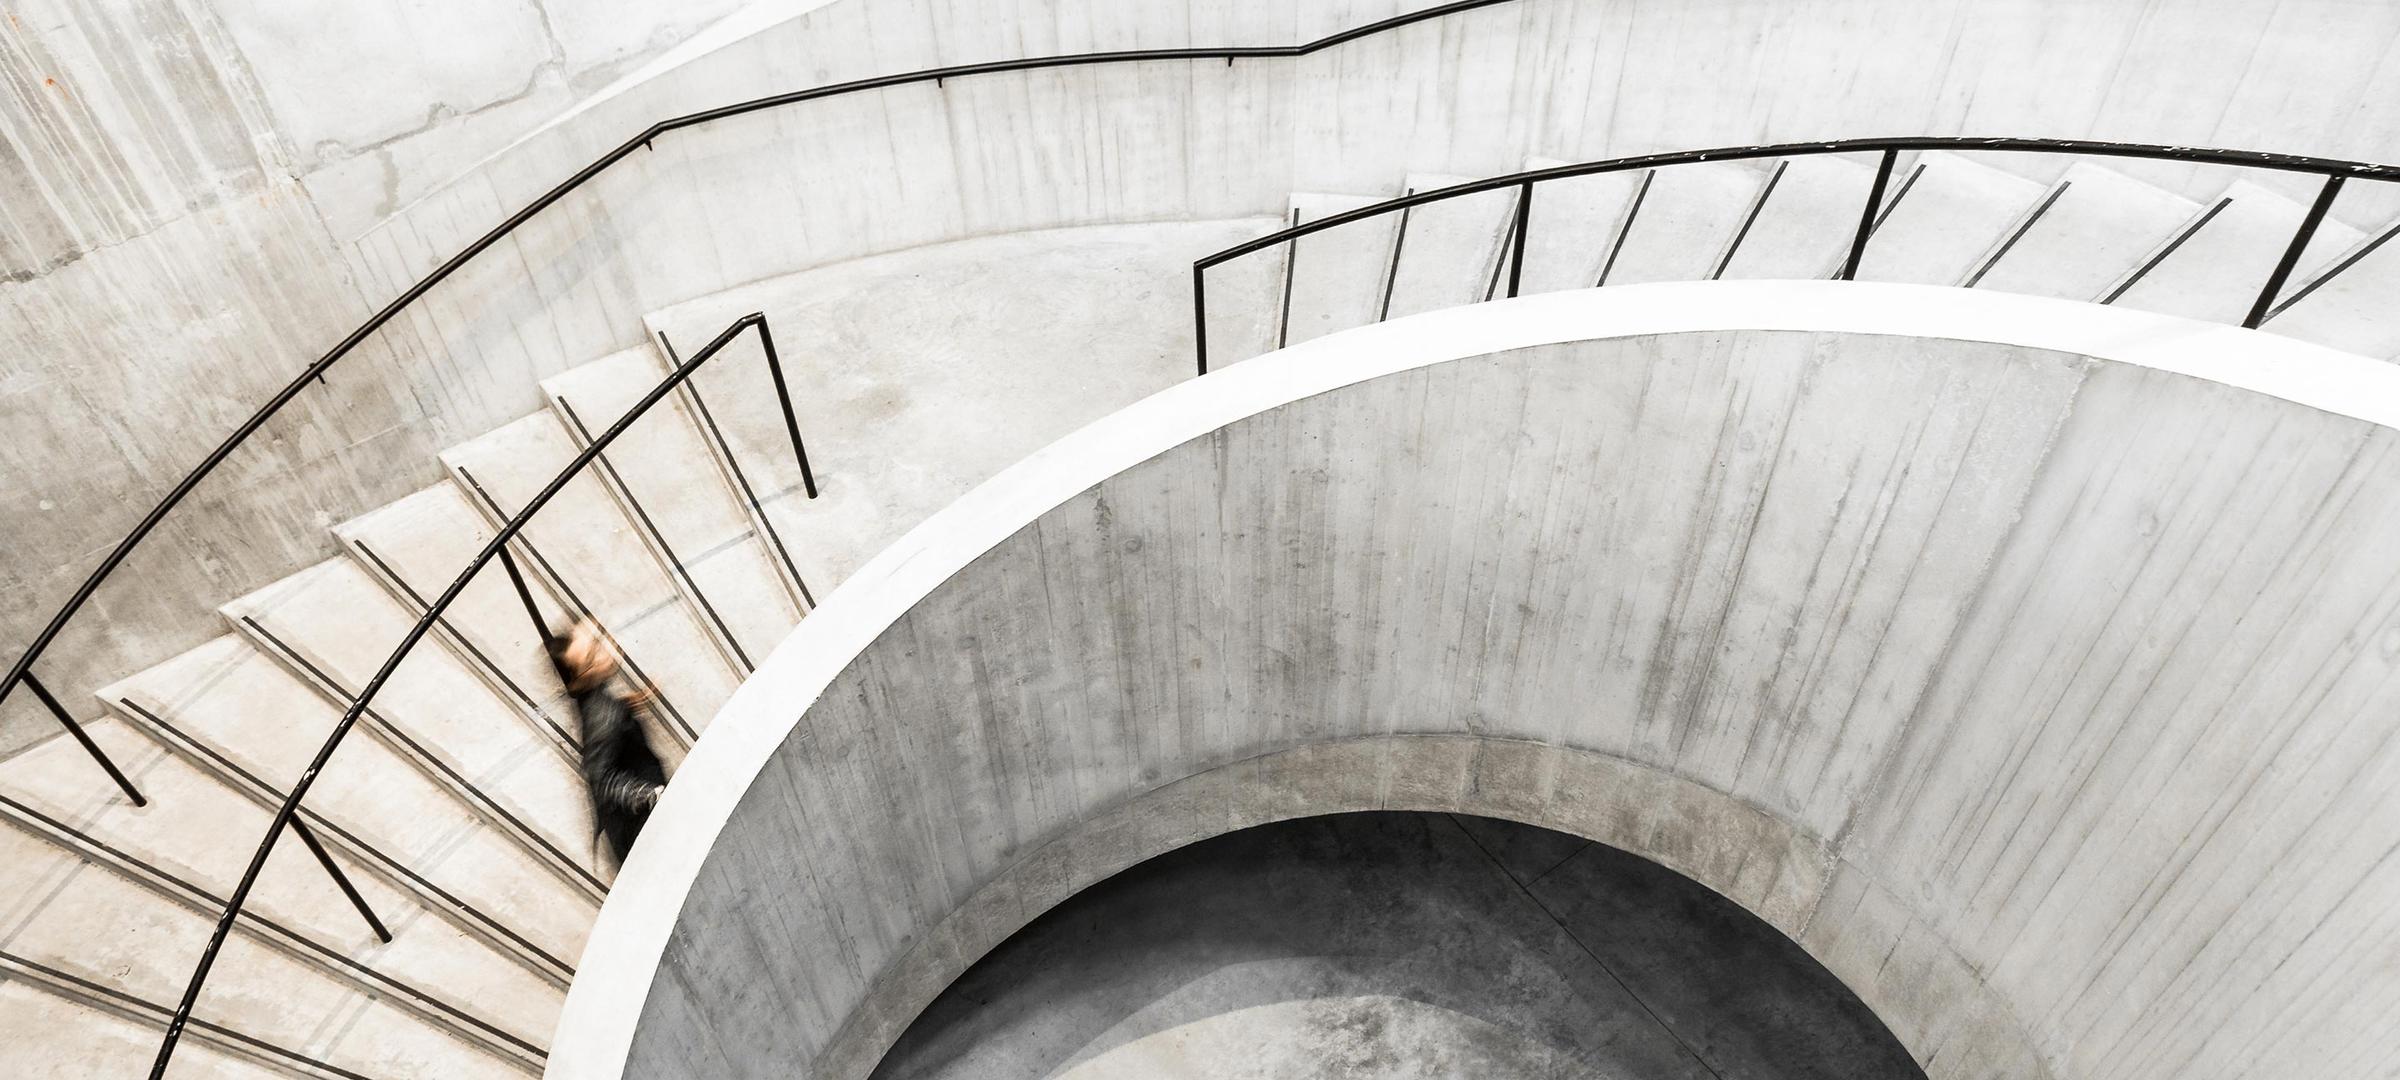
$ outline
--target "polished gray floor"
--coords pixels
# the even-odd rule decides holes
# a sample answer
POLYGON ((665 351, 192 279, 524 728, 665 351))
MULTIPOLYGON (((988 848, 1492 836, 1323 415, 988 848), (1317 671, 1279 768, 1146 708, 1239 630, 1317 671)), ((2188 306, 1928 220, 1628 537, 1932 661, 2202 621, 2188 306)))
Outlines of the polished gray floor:
POLYGON ((908 1030, 875 1075, 880 1080, 1157 1077, 1268 1080, 1331 1078, 1836 1078, 1874 1080, 1923 1076, 1885 1029, 1840 984, 1770 927, 1687 879, 1624 853, 1549 831, 1485 819, 1381 812, 1317 818, 1248 830, 1171 853, 1090 889, 1018 933, 961 978, 908 1030))

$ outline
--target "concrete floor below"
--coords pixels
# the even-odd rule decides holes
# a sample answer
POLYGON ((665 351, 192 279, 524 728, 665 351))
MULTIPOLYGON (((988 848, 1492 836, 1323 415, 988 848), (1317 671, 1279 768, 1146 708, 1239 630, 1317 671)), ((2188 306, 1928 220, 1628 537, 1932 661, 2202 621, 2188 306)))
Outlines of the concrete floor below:
POLYGON ((1490 1080, 1581 1077, 1747 1080, 1751 1078, 1922 1078, 1905 1051, 1849 991, 1773 928, 1691 880, 1623 852, 1550 831, 1493 820, 1433 814, 1367 813, 1300 820, 1234 833, 1157 858, 1090 889, 1032 923, 974 966, 915 1021, 874 1074, 877 1080, 1160 1077, 1259 1080, 1468 1077, 1490 1080))

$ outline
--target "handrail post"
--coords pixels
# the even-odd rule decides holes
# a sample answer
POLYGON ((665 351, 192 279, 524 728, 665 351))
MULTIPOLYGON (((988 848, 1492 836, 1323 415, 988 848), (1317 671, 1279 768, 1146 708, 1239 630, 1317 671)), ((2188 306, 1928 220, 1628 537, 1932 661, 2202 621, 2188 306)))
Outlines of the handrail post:
POLYGON ((1840 280, 1854 280, 1863 259, 1864 250, 1875 225, 1877 213, 1882 204, 1889 180, 1896 163, 1897 151, 1886 149, 1882 154, 1847 257, 1839 276, 1840 280))
POLYGON ((1196 260, 1193 266, 1193 298, 1195 349, 1198 375, 1205 376, 1208 372, 1207 338, 1205 292, 1205 266, 1196 260))
POLYGON ((22 676, 22 682, 34 693, 37 698, 137 807, 148 805, 148 801, 31 671, 27 669, 22 676))
POLYGON ((498 554, 511 584, 539 637, 547 641, 554 633, 541 615, 518 566, 504 544, 498 554))
POLYGON ((1533 182, 1528 181, 1520 186, 1520 196, 1516 208, 1511 246, 1507 296, 1513 298, 1519 295, 1530 213, 1530 205, 1533 193, 1533 182))
POLYGON ((337 886, 367 923, 380 942, 391 943, 393 936, 328 852, 302 820, 295 816, 290 823, 291 828, 330 876, 337 886))
POLYGON ((2328 177, 2241 325, 2246 328, 2257 329, 2266 319, 2270 308, 2332 205, 2344 181, 2344 177, 2337 174, 2328 177))
POLYGON ((767 323, 761 313, 753 316, 781 409, 788 435, 801 471, 807 498, 814 499, 818 497, 818 488, 800 435, 785 378, 767 323))

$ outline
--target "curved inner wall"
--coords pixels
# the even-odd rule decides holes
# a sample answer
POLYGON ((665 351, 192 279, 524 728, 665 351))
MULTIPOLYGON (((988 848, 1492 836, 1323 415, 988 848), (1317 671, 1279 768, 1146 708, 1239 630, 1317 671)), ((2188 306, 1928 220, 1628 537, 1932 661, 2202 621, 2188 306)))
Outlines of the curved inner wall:
MULTIPOLYGON (((841 671, 778 748, 737 724, 720 754, 772 753, 692 877, 633 1033, 627 1076, 703 1061, 726 1074, 805 1062, 815 1076, 864 1076, 919 1010, 988 949, 1074 891, 1152 855, 1261 820, 1382 807, 1490 814, 1562 829, 1660 861, 1762 915, 1856 991, 1931 1075, 2202 1076, 2337 1072, 2391 1053, 2375 1022, 2400 988, 2357 943, 2390 939, 2400 872, 2374 858, 2400 831, 2388 790, 2391 652, 2382 647, 2400 585, 2377 543, 2400 515, 2389 429, 2193 378, 2022 346, 1839 333, 1726 330, 1559 344, 1397 372, 1256 414, 1123 471, 1039 517, 927 594, 841 671)), ((1450 320, 1499 322, 1534 308, 1497 304, 1450 320)), ((616 1075, 616 1067, 559 1058, 553 1075, 616 1075)))

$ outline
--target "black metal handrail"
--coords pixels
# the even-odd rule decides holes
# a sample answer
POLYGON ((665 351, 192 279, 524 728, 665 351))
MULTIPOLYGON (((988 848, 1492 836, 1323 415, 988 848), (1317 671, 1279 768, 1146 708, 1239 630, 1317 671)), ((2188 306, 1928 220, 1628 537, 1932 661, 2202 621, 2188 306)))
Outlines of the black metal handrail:
MULTIPOLYGON (((81 733, 69 712, 35 681, 32 667, 103 584, 193 490, 306 388, 447 278, 520 227, 625 158, 673 131, 763 110, 862 92, 954 78, 1056 68, 1178 61, 1298 58, 1370 36, 1513 0, 1456 0, 1291 45, 1107 51, 956 65, 787 92, 687 114, 652 124, 550 188, 418 280, 296 375, 183 477, 106 555, 0 678, 0 701, 22 684, 34 687, 44 706, 84 744, 137 804, 143 797, 81 733)), ((1857 140, 1665 154, 1532 171, 1418 194, 1360 210, 1329 216, 1217 254, 1195 265, 1195 314, 1204 316, 1201 276, 1207 267, 1271 245, 1377 214, 1513 185, 1522 189, 1513 248, 1521 265, 1532 184, 1545 180, 1676 163, 1883 149, 1886 157, 1844 275, 1854 269, 1894 154, 1905 149, 2021 150, 2239 165, 2319 174, 2329 178, 2301 233, 2268 285, 2252 323, 2281 309, 2268 307, 2344 178, 2400 180, 2400 167, 2288 155, 2070 140, 1916 138, 1857 140)), ((162 1077, 214 960, 279 835, 297 823, 296 810, 325 763, 394 671, 478 572, 494 557, 507 558, 506 545, 532 516, 639 416, 748 327, 768 336, 762 315, 753 314, 731 325, 581 451, 564 472, 514 515, 461 576, 429 606, 376 675, 361 689, 304 773, 289 791, 220 919, 165 1034, 151 1076, 162 1077)), ((2287 306, 2323 282, 2321 277, 2282 302, 2287 306)), ((1510 293, 1516 292, 1518 265, 1510 272, 1510 293)), ((1204 317, 1200 365, 1206 372, 1204 317)))
POLYGON ((2280 292, 2347 179, 2400 182, 2400 165, 2255 151, 2093 140, 1943 136, 1867 138, 1729 147, 1634 156, 1526 170, 1408 194, 1296 224, 1205 256, 1193 263, 1195 347, 1199 374, 1208 374, 1205 271, 1224 262, 1351 223, 1451 199, 1514 188, 1519 192, 1508 242, 1511 246, 1507 296, 1517 295, 1534 185, 1547 181, 1677 165, 1851 153, 1881 153, 1874 179, 1838 278, 1854 278, 1875 225, 1898 153, 1911 151, 2002 152, 2130 158, 2267 169, 2323 176, 2325 180, 2241 326, 2255 328, 2356 261, 2348 259, 2277 305, 2280 292))
MULTIPOLYGON (((1296 58, 1414 24, 1516 0, 1457 0, 1361 25, 1296 45, 1200 47, 1079 53, 949 66, 851 81, 767 96, 675 117, 652 124, 549 189, 421 278, 309 365, 247 419, 172 488, 100 562, 0 679, 0 702, 28 679, 33 665, 105 581, 156 528, 203 480, 303 390, 418 299, 520 226, 617 163, 666 134, 718 120, 799 103, 900 86, 974 76, 1056 68, 1210 59, 1226 60, 1296 58)), ((42 703, 69 732, 81 733, 70 713, 45 694, 42 703)), ((93 747, 92 754, 114 777, 116 768, 93 747)), ((119 785, 139 803, 140 793, 119 777, 119 785)))
MULTIPOLYGON (((449 586, 427 606, 373 676, 363 685, 283 799, 254 854, 230 895, 167 1027, 150 1075, 155 1080, 162 1078, 209 974, 281 834, 288 828, 299 828, 298 809, 323 768, 390 678, 482 570, 496 558, 507 560, 506 549, 530 520, 622 434, 691 375, 748 330, 757 329, 767 356, 774 355, 764 313, 751 313, 734 321, 690 358, 682 362, 611 425, 595 437, 516 513, 508 518, 449 586)), ((332 869, 331 860, 305 831, 303 841, 332 869)), ((382 926, 360 901, 360 910, 382 935, 382 926)), ((512 561, 506 564, 512 580, 522 582, 512 561)), ((527 596, 528 614, 541 623, 527 596)), ((795 431, 795 452, 800 452, 795 431)))

